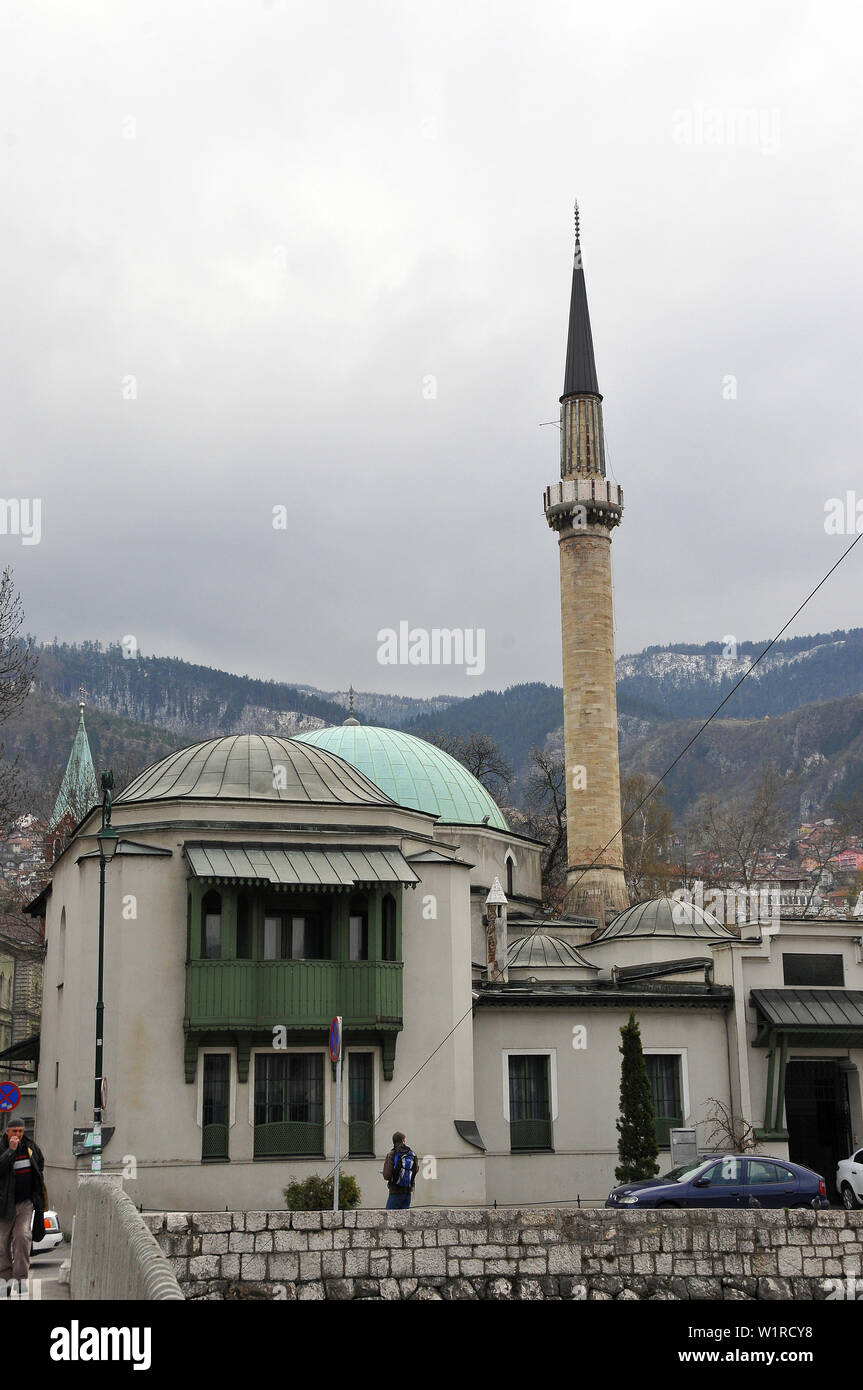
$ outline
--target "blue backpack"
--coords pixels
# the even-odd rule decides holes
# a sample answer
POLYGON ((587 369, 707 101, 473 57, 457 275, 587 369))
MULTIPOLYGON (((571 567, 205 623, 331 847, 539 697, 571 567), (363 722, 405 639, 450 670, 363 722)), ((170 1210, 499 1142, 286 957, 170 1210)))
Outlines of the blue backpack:
POLYGON ((416 1165, 416 1154, 406 1146, 394 1156, 393 1175, 391 1180, 397 1187, 410 1189, 414 1180, 416 1165))

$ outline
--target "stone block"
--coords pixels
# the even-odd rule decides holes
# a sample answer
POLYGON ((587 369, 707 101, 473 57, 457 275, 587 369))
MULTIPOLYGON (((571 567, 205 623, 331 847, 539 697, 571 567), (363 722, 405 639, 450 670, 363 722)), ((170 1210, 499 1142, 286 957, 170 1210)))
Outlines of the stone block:
POLYGON ((306 1231, 319 1230, 322 1228, 322 1213, 311 1211, 296 1211, 292 1213, 293 1218, 292 1224, 293 1229, 306 1231))
POLYGON ((274 1253, 266 1256, 268 1278, 276 1280, 296 1281, 300 1276, 300 1255, 296 1253, 274 1253))
POLYGON ((244 1229, 248 1232, 258 1232, 266 1229, 268 1213, 265 1211, 247 1211, 245 1214, 245 1222, 244 1229))
POLYGON ((191 1225, 193 1230, 199 1233, 215 1233, 230 1232, 234 1229, 232 1213, 206 1212, 200 1212, 191 1214, 191 1225))
POLYGON ((254 1233, 254 1247, 255 1253, 270 1253, 273 1249, 273 1232, 263 1229, 254 1233))
POLYGON ((220 1277, 220 1258, 215 1255, 200 1255, 191 1258, 189 1262, 189 1277, 195 1280, 216 1278, 220 1277))
POLYGON ((304 1251, 308 1249, 309 1232, 277 1229, 273 1232, 273 1249, 278 1252, 287 1251, 304 1251))
POLYGON ((392 1275, 400 1277, 414 1274, 413 1265, 414 1255, 412 1250, 400 1250, 396 1249, 391 1252, 390 1257, 390 1268, 392 1275))
POLYGON ((233 1231, 229 1234, 228 1245, 229 1251, 233 1253, 251 1253, 254 1249, 254 1234, 240 1231, 233 1231))
MULTIPOLYGON (((222 1233, 206 1234, 201 1237, 201 1255, 216 1254, 224 1254, 228 1252, 229 1236, 227 1232, 222 1233)), ((179 1251, 176 1253, 183 1253, 179 1251)))
POLYGON ((300 1252, 299 1257, 299 1280, 304 1281, 315 1281, 321 1278, 321 1252, 300 1252))
POLYGON ((433 1249, 417 1249, 414 1254, 414 1273, 418 1275, 446 1275, 446 1254, 443 1250, 433 1249))
POLYGON ((803 1267, 803 1256, 799 1247, 788 1246, 778 1250, 778 1275, 785 1276, 802 1273, 803 1267))
POLYGON ((581 1251, 578 1247, 571 1245, 559 1245, 550 1247, 548 1254, 548 1274, 562 1274, 567 1275, 580 1274, 582 1270, 582 1256, 581 1251))
POLYGON ((351 1250, 344 1252, 345 1276, 354 1277, 369 1275, 369 1250, 351 1250))
POLYGON ((266 1257, 262 1254, 241 1254, 241 1279, 246 1280, 263 1280, 266 1276, 266 1257))

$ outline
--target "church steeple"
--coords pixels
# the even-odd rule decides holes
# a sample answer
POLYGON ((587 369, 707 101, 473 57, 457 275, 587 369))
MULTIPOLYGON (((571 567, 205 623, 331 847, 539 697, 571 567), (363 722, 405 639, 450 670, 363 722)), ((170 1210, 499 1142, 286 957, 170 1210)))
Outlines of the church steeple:
POLYGON ((49 824, 49 829, 54 829, 66 817, 71 817, 71 825, 76 824, 90 808, 99 802, 99 794, 91 751, 84 720, 84 687, 79 690, 79 722, 67 765, 49 824))
POLYGON ((578 207, 575 203, 575 244, 564 384, 564 393, 560 399, 561 419, 561 478, 576 478, 605 477, 606 472, 601 397, 599 392, 581 249, 578 207))

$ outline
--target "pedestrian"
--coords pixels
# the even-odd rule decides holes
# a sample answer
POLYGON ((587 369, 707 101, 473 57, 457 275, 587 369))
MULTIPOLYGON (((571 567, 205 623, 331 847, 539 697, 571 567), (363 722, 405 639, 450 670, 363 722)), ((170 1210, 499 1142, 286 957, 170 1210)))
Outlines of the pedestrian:
POLYGON ((28 1281, 31 1244, 31 1227, 40 1232, 43 1228, 47 1196, 43 1182, 44 1157, 34 1141, 25 1138, 23 1123, 11 1118, 0 1141, 0 1281, 28 1281))
POLYGON ((417 1174, 417 1156, 406 1143, 406 1138, 403 1132, 397 1130, 392 1137, 393 1147, 386 1156, 383 1169, 383 1176, 388 1185, 389 1196, 386 1205, 386 1209, 406 1209, 410 1207, 417 1174))

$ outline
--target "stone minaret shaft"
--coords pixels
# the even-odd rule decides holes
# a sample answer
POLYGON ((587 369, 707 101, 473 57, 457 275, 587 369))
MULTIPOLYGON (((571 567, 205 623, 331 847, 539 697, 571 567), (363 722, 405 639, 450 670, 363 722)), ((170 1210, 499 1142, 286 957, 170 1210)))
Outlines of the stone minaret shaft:
POLYGON ((606 479, 601 396, 598 389, 577 222, 564 392, 561 403, 561 480, 546 489, 544 503, 548 525, 558 534, 560 561, 565 745, 567 785, 568 911, 599 918, 601 924, 628 906, 620 833, 621 815, 611 568, 611 532, 620 523, 623 507, 623 490, 606 479))

